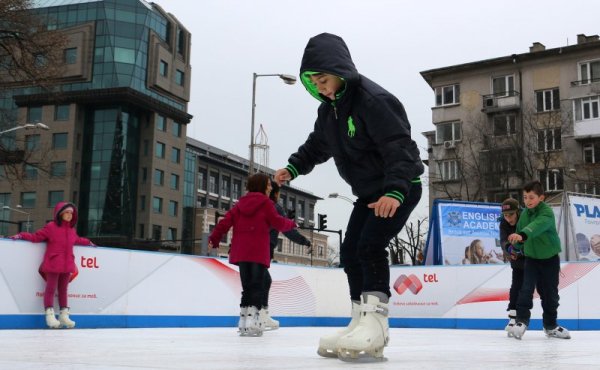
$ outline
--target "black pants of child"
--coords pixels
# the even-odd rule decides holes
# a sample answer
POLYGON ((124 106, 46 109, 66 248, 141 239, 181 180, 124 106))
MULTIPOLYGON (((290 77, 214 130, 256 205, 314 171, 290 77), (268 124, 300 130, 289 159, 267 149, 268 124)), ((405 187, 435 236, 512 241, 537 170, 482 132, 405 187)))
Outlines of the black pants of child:
POLYGON ((272 283, 272 279, 268 269, 265 270, 264 278, 263 293, 262 306, 266 308, 269 304, 268 305, 269 298, 269 294, 272 283))
POLYGON ((524 278, 524 257, 520 256, 518 261, 511 261, 512 279, 510 288, 509 293, 509 299, 508 310, 516 310, 517 300, 518 300, 519 292, 522 286, 524 278))
POLYGON ((361 293, 375 291, 384 293, 391 297, 390 286, 390 274, 387 248, 391 239, 401 231, 409 217, 421 198, 422 190, 421 184, 412 184, 409 194, 397 210, 394 216, 390 218, 376 217, 373 209, 367 207, 369 203, 377 201, 377 199, 360 199, 356 201, 347 226, 345 237, 340 250, 340 262, 343 267, 348 279, 351 300, 360 301, 361 293))
POLYGON ((529 325, 531 310, 533 306, 533 296, 536 285, 540 296, 543 313, 543 327, 547 329, 554 329, 557 325, 557 309, 559 305, 559 297, 558 290, 560 267, 560 257, 557 255, 547 259, 541 259, 525 258, 524 279, 522 287, 519 293, 519 297, 517 301, 517 321, 529 325))
POLYGON ((242 294, 240 307, 254 306, 259 309, 262 308, 262 304, 264 297, 264 277, 267 270, 265 266, 261 264, 252 262, 241 262, 238 264, 242 288, 242 294))

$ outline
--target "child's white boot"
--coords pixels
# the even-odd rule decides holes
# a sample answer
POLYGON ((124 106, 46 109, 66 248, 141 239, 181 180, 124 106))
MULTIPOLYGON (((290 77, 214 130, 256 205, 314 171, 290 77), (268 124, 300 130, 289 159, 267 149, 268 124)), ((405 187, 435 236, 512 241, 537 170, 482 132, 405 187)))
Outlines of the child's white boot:
POLYGON ((246 324, 245 328, 246 332, 246 335, 251 336, 262 336, 263 332, 263 323, 260 318, 259 309, 255 306, 249 306, 247 309, 246 324))
POLYGON ((279 328, 280 326, 279 321, 274 319, 270 316, 269 311, 267 306, 264 306, 260 311, 260 316, 263 323, 263 329, 266 331, 275 330, 279 328))
POLYGON ((48 327, 54 329, 54 328, 58 328, 60 327, 60 323, 56 318, 53 307, 49 307, 45 309, 45 313, 46 323, 48 327))
POLYGON ((337 344, 340 338, 355 329, 359 322, 361 314, 361 306, 360 301, 352 301, 351 321, 347 327, 332 334, 327 335, 320 338, 318 351, 317 352, 320 356, 327 357, 338 357, 338 350, 339 348, 337 344))
POLYGON ((505 328, 505 331, 507 331, 508 338, 513 336, 512 332, 512 328, 516 325, 516 310, 509 310, 509 315, 508 313, 509 321, 505 328))
POLYGON ((247 317, 248 307, 240 307, 240 316, 238 324, 238 331, 240 335, 240 336, 244 336, 247 334, 246 331, 246 323, 247 317))
POLYGON ((76 323, 70 319, 69 314, 69 307, 65 307, 60 309, 59 320, 60 325, 65 328, 71 328, 75 327, 76 323))

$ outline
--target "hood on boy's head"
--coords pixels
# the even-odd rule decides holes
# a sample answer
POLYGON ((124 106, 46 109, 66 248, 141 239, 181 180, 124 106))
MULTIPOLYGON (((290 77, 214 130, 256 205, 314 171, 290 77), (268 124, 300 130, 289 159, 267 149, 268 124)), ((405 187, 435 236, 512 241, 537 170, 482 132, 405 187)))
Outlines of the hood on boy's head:
POLYGON ((322 33, 311 38, 306 46, 302 60, 300 70, 300 78, 305 88, 318 100, 322 100, 314 85, 310 80, 310 75, 317 73, 326 73, 340 77, 346 81, 346 83, 351 84, 359 78, 359 74, 352 60, 348 47, 342 38, 336 35, 328 33, 322 33))
POLYGON ((76 206, 74 204, 67 202, 59 202, 55 205, 54 212, 54 221, 59 225, 61 225, 62 221, 63 220, 59 217, 61 213, 68 208, 72 208, 73 212, 73 216, 69 226, 73 227, 75 226, 77 222, 78 214, 76 206))

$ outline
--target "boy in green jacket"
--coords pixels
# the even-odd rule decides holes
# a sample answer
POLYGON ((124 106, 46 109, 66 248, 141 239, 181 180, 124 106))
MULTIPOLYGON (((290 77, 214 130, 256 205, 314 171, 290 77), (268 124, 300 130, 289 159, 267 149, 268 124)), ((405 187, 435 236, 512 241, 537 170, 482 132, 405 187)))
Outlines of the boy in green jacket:
POLYGON ((561 251, 560 241, 556 227, 554 214, 552 210, 544 201, 545 197, 542 184, 538 181, 533 181, 526 184, 523 188, 524 203, 526 207, 517 224, 516 233, 509 235, 508 240, 516 247, 522 249, 525 257, 524 279, 517 302, 517 323, 511 330, 513 338, 521 339, 528 327, 533 305, 533 293, 537 284, 543 310, 543 321, 544 333, 549 337, 565 339, 570 339, 570 335, 567 329, 557 324, 557 309, 559 305, 559 297, 558 290, 560 266, 559 252, 561 251))

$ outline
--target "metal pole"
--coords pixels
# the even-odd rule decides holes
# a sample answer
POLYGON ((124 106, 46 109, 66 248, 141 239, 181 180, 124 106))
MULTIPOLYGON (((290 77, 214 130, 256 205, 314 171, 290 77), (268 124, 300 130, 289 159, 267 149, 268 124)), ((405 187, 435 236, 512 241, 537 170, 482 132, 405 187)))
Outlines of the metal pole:
POLYGON ((26 229, 29 234, 30 231, 30 215, 31 214, 27 213, 27 224, 26 229))
POLYGON ((252 101, 252 110, 251 121, 250 144, 250 150, 249 171, 249 175, 254 175, 254 141, 255 119, 255 111, 256 103, 255 105, 256 88, 256 84, 257 74, 253 72, 253 78, 252 101))

